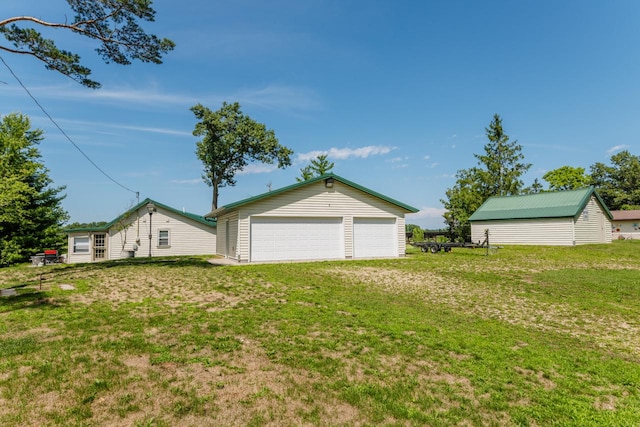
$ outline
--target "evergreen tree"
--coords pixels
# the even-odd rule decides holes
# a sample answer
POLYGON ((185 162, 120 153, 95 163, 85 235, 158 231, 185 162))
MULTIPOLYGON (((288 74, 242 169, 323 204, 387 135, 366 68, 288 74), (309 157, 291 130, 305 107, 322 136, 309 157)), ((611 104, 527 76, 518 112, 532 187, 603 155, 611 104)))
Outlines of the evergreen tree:
POLYGON ((300 170, 302 176, 295 179, 299 182, 303 182, 317 176, 321 176, 331 171, 335 163, 328 161, 326 153, 322 155, 319 155, 314 159, 311 160, 310 164, 300 170))
POLYGON ((505 196, 521 194, 524 184, 521 177, 532 165, 523 161, 522 146, 515 141, 510 141, 503 129, 501 116, 495 114, 490 124, 485 130, 489 142, 484 145, 484 154, 473 154, 478 160, 478 166, 458 171, 456 175, 457 180, 454 186, 446 191, 447 200, 441 200, 447 212, 443 215, 453 236, 459 240, 468 240, 471 234, 468 219, 490 196, 505 196))
POLYGON ((495 114, 488 128, 484 128, 489 141, 484 147, 485 155, 473 154, 479 160, 478 164, 482 167, 478 171, 484 194, 487 198, 493 196, 507 196, 520 194, 524 184, 520 178, 532 165, 523 162, 522 146, 515 141, 510 141, 502 126, 502 120, 499 115, 495 114))
POLYGON ((53 40, 44 38, 39 29, 46 30, 52 28, 69 32, 94 41, 100 44, 96 51, 106 63, 129 64, 134 60, 161 64, 163 56, 175 47, 175 43, 166 38, 162 39, 145 31, 140 24, 154 21, 155 15, 151 0, 66 0, 71 10, 61 9, 58 16, 65 19, 59 22, 49 21, 42 17, 21 15, 0 20, 0 36, 4 36, 9 43, 0 45, 0 51, 33 57, 43 62, 46 68, 63 74, 90 88, 100 88, 100 83, 89 78, 91 70, 81 62, 78 54, 59 48, 53 40))
POLYGON ((0 122, 0 265, 4 266, 29 260, 29 256, 47 249, 62 249, 67 241, 62 231, 62 224, 68 220, 68 215, 60 204, 65 195, 59 195, 65 187, 49 187, 52 182, 48 175, 48 171, 39 160, 41 156, 36 146, 42 139, 42 130, 31 130, 30 120, 21 114, 13 113, 2 118, 0 122))

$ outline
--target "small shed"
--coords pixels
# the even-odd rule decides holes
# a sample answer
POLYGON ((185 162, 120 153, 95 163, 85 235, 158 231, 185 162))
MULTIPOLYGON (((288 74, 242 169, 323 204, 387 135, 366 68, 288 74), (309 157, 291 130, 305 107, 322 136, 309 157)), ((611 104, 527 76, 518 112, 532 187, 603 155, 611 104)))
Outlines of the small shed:
POLYGON ((361 258, 382 258, 402 257, 405 253, 405 213, 417 213, 417 209, 376 192, 334 174, 330 173, 220 207, 204 216, 217 219, 218 228, 217 241, 217 254, 243 262, 344 259, 361 258))
POLYGON ((216 222, 203 216, 185 212, 147 198, 110 222, 103 226, 97 227, 72 229, 66 230, 68 237, 68 248, 67 263, 92 262, 134 257, 191 255, 213 255, 216 249, 216 222))
POLYGON ((484 230, 489 229, 491 244, 538 245, 553 245, 566 246, 596 243, 611 243, 612 239, 611 225, 612 215, 601 198, 593 187, 574 190, 547 192, 517 196, 497 197, 490 198, 469 218, 473 241, 480 241, 484 239, 484 230))
POLYGON ((611 213, 613 217, 612 226, 612 233, 613 239, 640 239, 640 210, 613 210, 611 213))

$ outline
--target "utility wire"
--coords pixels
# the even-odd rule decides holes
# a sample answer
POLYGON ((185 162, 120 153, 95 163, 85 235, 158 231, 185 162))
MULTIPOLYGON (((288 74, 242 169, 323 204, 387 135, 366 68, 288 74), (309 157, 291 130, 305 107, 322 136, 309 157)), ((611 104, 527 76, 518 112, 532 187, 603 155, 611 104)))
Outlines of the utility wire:
POLYGON ((101 173, 107 178, 117 185, 124 189, 139 196, 139 192, 130 189, 117 181, 108 174, 95 163, 70 137, 58 124, 31 93, 5 61, 0 54, 0 60, 35 103, 54 125, 79 152, 101 173))

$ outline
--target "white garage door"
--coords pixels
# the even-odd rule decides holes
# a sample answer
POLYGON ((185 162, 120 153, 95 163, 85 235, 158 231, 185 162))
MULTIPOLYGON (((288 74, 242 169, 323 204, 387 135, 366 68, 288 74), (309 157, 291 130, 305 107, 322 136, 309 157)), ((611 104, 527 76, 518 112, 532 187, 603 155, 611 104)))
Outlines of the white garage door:
POLYGON ((267 217, 251 217, 251 261, 307 260, 318 259, 331 259, 344 258, 342 218, 289 218, 267 217))
POLYGON ((354 218, 354 258, 383 257, 394 257, 398 256, 398 249, 396 227, 396 222, 395 218, 354 218))

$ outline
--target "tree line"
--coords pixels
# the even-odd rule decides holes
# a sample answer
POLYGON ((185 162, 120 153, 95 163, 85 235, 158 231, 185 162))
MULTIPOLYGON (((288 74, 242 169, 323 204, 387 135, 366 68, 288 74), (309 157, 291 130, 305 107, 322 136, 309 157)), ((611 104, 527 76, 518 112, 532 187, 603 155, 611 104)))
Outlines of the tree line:
POLYGON ((610 210, 640 209, 640 158, 625 150, 611 156, 610 165, 599 162, 592 164, 588 175, 583 167, 564 166, 546 173, 543 178, 548 184, 546 190, 537 178, 526 188, 522 178, 532 165, 525 162, 522 147, 517 141, 512 141, 504 131, 501 117, 497 113, 485 130, 488 141, 484 147, 484 154, 473 154, 477 161, 477 166, 457 171, 455 185, 445 191, 446 198, 440 199, 446 210, 444 219, 452 237, 458 240, 467 240, 472 236, 468 219, 488 198, 496 196, 511 196, 549 191, 569 190, 589 186, 594 186, 610 210))
MULTIPOLYGON (((441 200, 446 210, 443 218, 452 235, 459 239, 468 239, 470 235, 469 217, 484 201, 493 196, 506 196, 553 190, 565 190, 594 184, 610 210, 640 208, 640 158, 625 150, 611 157, 611 165, 597 163, 591 166, 589 175, 582 167, 565 166, 549 172, 542 177, 550 186, 545 190, 537 179, 527 188, 521 178, 532 165, 525 162, 521 146, 504 132, 500 116, 496 114, 486 130, 488 141, 482 154, 475 154, 477 166, 457 171, 455 185, 446 191, 446 198, 441 200)), ((163 56, 176 46, 172 41, 146 32, 140 24, 154 21, 155 15, 151 0, 66 0, 75 15, 72 20, 53 22, 34 17, 18 16, 0 20, 0 33, 10 44, 0 44, 0 51, 31 56, 44 63, 46 68, 60 73, 90 88, 99 88, 101 84, 89 78, 91 70, 82 64, 79 55, 59 48, 54 41, 43 37, 37 28, 56 28, 66 30, 98 43, 97 52, 104 61, 126 65, 135 60, 160 64, 163 56)), ((0 118, 0 267, 27 260, 29 256, 46 249, 63 249, 66 243, 63 226, 70 216, 62 207, 64 186, 54 187, 36 146, 43 140, 43 131, 31 129, 29 117, 16 113, 0 118)), ((280 144, 273 131, 242 112, 238 103, 224 104, 215 112, 199 103, 191 108, 197 121, 192 135, 202 138, 196 144, 196 154, 203 164, 203 181, 212 188, 212 210, 218 207, 219 188, 236 185, 235 175, 252 162, 275 164, 279 168, 290 167, 293 150, 280 144)), ((330 172, 335 165, 322 153, 300 170, 299 182, 330 172)))

